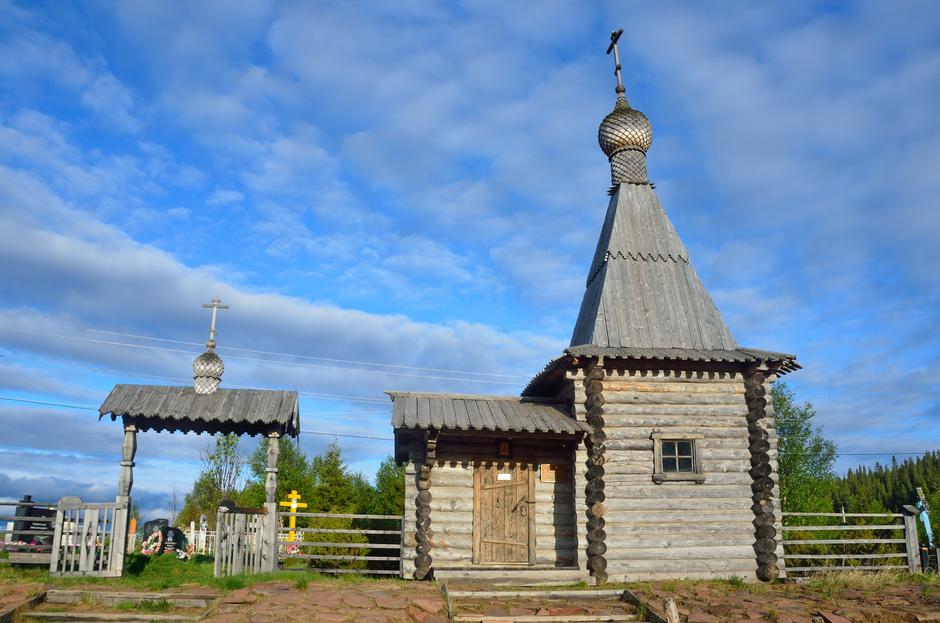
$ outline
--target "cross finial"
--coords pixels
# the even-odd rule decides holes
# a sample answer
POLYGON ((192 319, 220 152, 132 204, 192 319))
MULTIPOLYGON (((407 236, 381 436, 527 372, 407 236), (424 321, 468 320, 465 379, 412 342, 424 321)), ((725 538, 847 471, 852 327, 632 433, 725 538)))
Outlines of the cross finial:
POLYGON ((610 38, 610 44, 607 49, 608 56, 612 51, 614 55, 615 68, 614 72, 617 81, 616 92, 618 96, 623 96, 625 89, 623 85, 619 55, 618 43, 620 36, 624 33, 622 28, 611 32, 610 38))
POLYGON ((208 349, 214 349, 215 346, 217 310, 222 309, 228 309, 229 305, 224 305, 219 297, 214 297, 210 303, 201 305, 204 308, 208 308, 212 309, 210 328, 209 339, 206 345, 208 349))

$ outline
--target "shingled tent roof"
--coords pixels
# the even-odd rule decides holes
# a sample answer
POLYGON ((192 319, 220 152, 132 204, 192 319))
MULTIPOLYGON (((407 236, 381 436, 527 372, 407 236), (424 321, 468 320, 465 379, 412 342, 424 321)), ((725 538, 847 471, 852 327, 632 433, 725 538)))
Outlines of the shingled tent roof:
POLYGON ((253 435, 277 432, 282 436, 297 437, 300 431, 298 394, 294 391, 246 389, 221 389, 209 394, 199 394, 191 387, 117 384, 99 409, 99 419, 110 413, 112 421, 120 417, 128 423, 133 423, 141 430, 160 430, 217 434, 231 433, 253 435))
POLYGON ((614 190, 589 273, 584 296, 570 346, 590 345, 611 348, 660 348, 735 351, 738 345, 691 265, 687 251, 649 184, 619 184, 614 190))
POLYGON ((405 392, 387 392, 393 400, 392 424, 396 431, 405 429, 424 430, 432 429, 441 430, 578 434, 590 431, 587 425, 568 416, 567 405, 544 400, 506 396, 419 393, 405 392))

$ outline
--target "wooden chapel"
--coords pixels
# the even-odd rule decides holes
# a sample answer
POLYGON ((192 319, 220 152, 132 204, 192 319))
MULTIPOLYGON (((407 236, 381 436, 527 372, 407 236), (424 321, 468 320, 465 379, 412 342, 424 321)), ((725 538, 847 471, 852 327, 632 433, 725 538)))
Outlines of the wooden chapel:
POLYGON ((769 385, 776 377, 799 368, 793 355, 740 347, 695 272, 684 244, 660 204, 647 175, 646 155, 653 139, 648 117, 628 104, 622 83, 615 31, 608 52, 614 51, 617 81, 615 106, 601 123, 597 139, 611 166, 610 198, 570 346, 532 379, 520 397, 391 392, 396 460, 407 464, 403 559, 404 577, 530 577, 569 582, 592 578, 594 582, 738 576, 768 581, 782 573, 775 431, 769 385))

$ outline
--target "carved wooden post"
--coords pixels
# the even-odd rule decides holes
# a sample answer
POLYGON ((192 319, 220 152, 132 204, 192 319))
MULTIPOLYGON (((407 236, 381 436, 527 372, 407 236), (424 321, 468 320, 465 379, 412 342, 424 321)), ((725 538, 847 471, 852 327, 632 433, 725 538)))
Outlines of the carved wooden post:
POLYGON ((266 503, 271 504, 276 502, 277 481, 279 449, 279 441, 280 433, 271 431, 268 435, 267 460, 266 477, 265 483, 266 503))
POLYGON ((599 364, 588 370, 584 380, 586 399, 587 416, 586 420, 592 429, 585 441, 588 452, 587 468, 586 503, 588 507, 587 536, 587 544, 588 568, 595 579, 596 584, 603 584, 607 581, 606 538, 604 512, 605 492, 604 470, 606 434, 604 430, 604 411, 603 380, 606 374, 599 364))
POLYGON ((415 579, 424 580, 432 578, 431 570, 432 558, 430 554, 432 533, 431 526, 431 511, 430 504, 432 499, 430 490, 431 480, 431 469, 436 457, 437 431, 429 431, 426 440, 423 464, 416 475, 416 483, 418 491, 416 499, 416 538, 415 579))
POLYGON ((136 438, 137 428, 135 424, 129 422, 125 422, 124 429, 124 439, 122 447, 122 454, 121 469, 118 492, 118 496, 123 497, 129 497, 133 483, 133 467, 135 466, 134 459, 137 447, 137 442, 136 438))
POLYGON ((769 453, 770 448, 769 437, 761 422, 772 409, 765 397, 767 393, 765 384, 768 380, 766 371, 756 370, 745 376, 745 397, 748 409, 747 415, 751 460, 752 494, 755 534, 754 550, 756 554, 757 568, 757 577, 763 581, 770 581, 779 576, 780 570, 778 566, 776 518, 774 511, 773 490, 775 483, 773 476, 773 467, 769 453))

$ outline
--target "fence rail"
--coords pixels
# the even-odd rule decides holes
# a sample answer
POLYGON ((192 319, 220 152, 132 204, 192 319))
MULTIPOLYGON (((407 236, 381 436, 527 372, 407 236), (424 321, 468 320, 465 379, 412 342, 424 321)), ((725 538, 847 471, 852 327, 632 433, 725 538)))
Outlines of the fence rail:
POLYGON ((401 575, 402 515, 339 514, 304 512, 278 512, 279 535, 278 540, 280 562, 285 570, 313 570, 323 573, 377 575, 401 575), (306 535, 311 535, 312 540, 305 540, 306 535), (389 525, 397 525, 394 530, 389 525))
POLYGON ((913 513, 905 506, 905 513, 781 513, 784 524, 782 538, 787 572, 802 574, 841 570, 863 570, 868 571, 897 570, 920 571, 921 566, 916 521, 913 513), (905 564, 896 564, 899 559, 905 559, 905 564), (871 520, 878 523, 864 523, 871 520))
POLYGON ((7 553, 7 558, 1 562, 16 564, 49 566, 51 559, 52 544, 55 531, 55 523, 56 503, 34 502, 30 496, 25 496, 21 501, 0 500, 0 550, 7 553))

